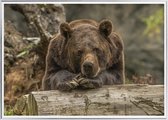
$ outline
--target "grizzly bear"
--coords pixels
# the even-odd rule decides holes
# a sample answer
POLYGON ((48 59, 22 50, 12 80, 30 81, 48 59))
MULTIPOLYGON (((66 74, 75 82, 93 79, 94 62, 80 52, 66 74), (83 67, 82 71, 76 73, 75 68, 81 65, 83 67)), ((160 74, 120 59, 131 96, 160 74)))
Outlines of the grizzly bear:
POLYGON ((80 20, 76 20, 69 23, 62 23, 60 26, 60 32, 51 40, 48 48, 48 52, 46 58, 46 67, 45 74, 43 78, 42 85, 43 90, 51 90, 56 89, 66 91, 71 90, 76 88, 80 88, 85 89, 102 87, 104 85, 123 84, 125 80, 124 73, 124 61, 123 42, 119 35, 114 32, 112 22, 109 20, 103 20, 99 23, 93 20, 83 19, 80 20))

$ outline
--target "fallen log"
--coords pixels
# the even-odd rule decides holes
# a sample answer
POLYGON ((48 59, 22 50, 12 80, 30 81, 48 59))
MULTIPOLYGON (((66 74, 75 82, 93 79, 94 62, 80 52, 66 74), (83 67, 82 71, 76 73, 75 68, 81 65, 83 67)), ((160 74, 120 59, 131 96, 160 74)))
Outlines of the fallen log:
POLYGON ((74 115, 72 116, 81 115, 112 115, 110 116, 117 115, 157 115, 161 116, 164 115, 164 86, 162 85, 143 85, 127 84, 125 85, 121 85, 105 86, 101 88, 97 89, 87 90, 76 90, 69 92, 61 92, 57 90, 45 91, 36 91, 31 93, 31 94, 23 96, 17 101, 17 103, 14 108, 14 112, 17 114, 24 115, 74 115))

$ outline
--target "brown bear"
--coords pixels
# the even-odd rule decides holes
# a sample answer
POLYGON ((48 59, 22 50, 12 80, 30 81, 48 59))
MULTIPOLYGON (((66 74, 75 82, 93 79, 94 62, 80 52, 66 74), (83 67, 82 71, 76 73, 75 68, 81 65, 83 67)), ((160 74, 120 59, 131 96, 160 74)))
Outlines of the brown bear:
POLYGON ((46 58, 46 68, 44 77, 42 82, 42 86, 43 90, 50 90, 54 89, 63 90, 71 90, 77 88, 97 88, 102 86, 102 85, 123 84, 125 80, 124 73, 124 61, 123 42, 119 35, 113 32, 113 26, 111 20, 103 20, 99 23, 94 20, 82 19, 80 20, 76 20, 69 23, 62 23, 60 26, 60 31, 51 41, 48 48, 48 52, 46 58))

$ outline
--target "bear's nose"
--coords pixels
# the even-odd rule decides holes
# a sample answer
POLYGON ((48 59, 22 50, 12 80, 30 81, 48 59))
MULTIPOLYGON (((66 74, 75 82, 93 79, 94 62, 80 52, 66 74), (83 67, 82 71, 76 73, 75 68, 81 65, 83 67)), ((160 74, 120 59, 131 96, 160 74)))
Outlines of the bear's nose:
POLYGON ((93 67, 93 63, 89 62, 85 62, 83 65, 84 70, 86 74, 88 74, 92 72, 93 67))

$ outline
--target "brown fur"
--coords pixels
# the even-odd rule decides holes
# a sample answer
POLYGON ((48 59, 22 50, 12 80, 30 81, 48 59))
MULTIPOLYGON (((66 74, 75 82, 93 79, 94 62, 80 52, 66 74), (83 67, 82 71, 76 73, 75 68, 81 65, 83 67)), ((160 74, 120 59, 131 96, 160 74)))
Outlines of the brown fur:
POLYGON ((46 69, 42 84, 44 90, 55 89, 66 90, 68 86, 66 83, 72 80, 76 75, 80 73, 92 84, 96 87, 100 87, 104 84, 121 84, 125 82, 124 73, 124 61, 123 46, 123 42, 119 35, 112 31, 112 23, 108 20, 104 20, 99 23, 95 22, 97 21, 83 19, 85 20, 77 20, 70 23, 64 23, 60 25, 60 33, 53 38, 50 43, 46 59, 46 69))

